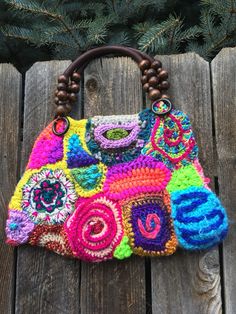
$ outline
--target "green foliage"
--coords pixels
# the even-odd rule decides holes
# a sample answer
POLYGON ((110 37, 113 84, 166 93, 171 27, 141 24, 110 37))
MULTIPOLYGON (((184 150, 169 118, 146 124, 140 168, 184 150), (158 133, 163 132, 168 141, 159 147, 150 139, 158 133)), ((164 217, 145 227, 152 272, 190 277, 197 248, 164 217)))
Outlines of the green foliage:
POLYGON ((129 45, 151 54, 168 54, 189 51, 195 51, 207 59, 212 58, 222 47, 236 45, 236 0, 204 0, 200 1, 178 0, 117 0, 95 1, 89 0, 85 1, 57 0, 2 0, 0 4, 0 61, 9 61, 15 64, 21 69, 25 69, 37 60, 68 58, 73 59, 86 50, 93 47, 106 44, 116 44, 129 45))
POLYGON ((199 28, 203 41, 202 45, 193 41, 187 46, 187 51, 194 51, 198 53, 207 59, 213 58, 218 52, 221 48, 228 46, 236 46, 236 0, 228 0, 224 1, 216 0, 201 0, 202 9, 200 19, 199 28))

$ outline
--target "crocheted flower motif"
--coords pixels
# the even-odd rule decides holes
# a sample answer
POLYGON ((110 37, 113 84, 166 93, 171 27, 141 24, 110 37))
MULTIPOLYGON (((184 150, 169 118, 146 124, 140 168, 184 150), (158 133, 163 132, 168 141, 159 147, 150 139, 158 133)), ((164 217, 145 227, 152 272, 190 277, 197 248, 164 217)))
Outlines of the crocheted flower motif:
POLYGON ((104 260, 111 259, 113 256, 113 252, 122 239, 123 233, 121 210, 120 206, 112 201, 102 194, 98 194, 88 199, 77 199, 75 212, 68 218, 65 224, 65 228, 72 248, 77 257, 85 261, 98 262, 104 260))
POLYGON ((213 192, 203 187, 191 187, 185 190, 177 191, 171 193, 172 211, 172 215, 175 229, 179 243, 183 248, 192 250, 199 249, 207 249, 217 244, 223 240, 227 233, 228 227, 228 222, 226 213, 219 200, 213 192))
POLYGON ((23 188, 23 195, 22 204, 23 210, 27 212, 31 219, 36 223, 43 223, 47 224, 63 222, 66 218, 74 209, 73 204, 76 199, 76 195, 73 184, 68 180, 62 170, 57 170, 53 171, 48 169, 46 169, 34 174, 33 174, 27 183, 23 188))
POLYGON ((58 254, 68 256, 72 256, 73 258, 73 253, 71 249, 65 232, 62 225, 37 225, 35 229, 32 233, 30 237, 29 242, 31 245, 40 246, 44 247, 57 253, 58 254))
POLYGON ((130 161, 136 158, 140 155, 141 150, 149 139, 151 133, 151 129, 155 120, 154 114, 148 109, 138 114, 133 115, 113 116, 97 116, 89 119, 86 128, 86 140, 88 148, 94 157, 102 162, 106 165, 112 165, 130 161))
MULTIPOLYGON (((55 135, 52 131, 52 123, 47 126, 39 136, 36 141, 34 145, 33 149, 28 162, 27 169, 38 169, 43 166, 49 164, 53 164, 57 162, 58 161, 62 160, 63 156, 63 136, 59 136, 55 135)), ((58 131, 59 131, 64 128, 62 120, 57 123, 58 131)))
POLYGON ((169 169, 162 163, 157 161, 153 157, 141 155, 133 161, 119 165, 116 165, 108 169, 106 180, 104 184, 104 191, 109 198, 119 200, 132 197, 134 195, 144 192, 159 192, 164 189, 167 185, 171 177, 171 173, 169 169))
POLYGON ((193 134, 191 126, 189 119, 182 111, 172 110, 170 114, 163 116, 165 117, 156 116, 156 122, 153 129, 150 142, 146 145, 142 151, 143 155, 144 154, 150 155, 163 162, 171 169, 180 167, 181 165, 185 165, 197 158, 198 150, 193 134))
POLYGON ((34 223, 30 220, 26 213, 16 210, 9 210, 8 214, 8 218, 6 224, 6 232, 7 238, 6 242, 12 245, 17 245, 22 244, 27 242, 30 234, 34 228, 35 227, 34 223))
POLYGON ((169 255, 175 253, 177 242, 170 213, 171 210, 170 205, 169 194, 165 191, 158 193, 152 193, 142 194, 132 198, 122 203, 122 208, 125 232, 128 236, 130 240, 130 244, 134 253, 138 255, 156 256, 157 255, 169 255))

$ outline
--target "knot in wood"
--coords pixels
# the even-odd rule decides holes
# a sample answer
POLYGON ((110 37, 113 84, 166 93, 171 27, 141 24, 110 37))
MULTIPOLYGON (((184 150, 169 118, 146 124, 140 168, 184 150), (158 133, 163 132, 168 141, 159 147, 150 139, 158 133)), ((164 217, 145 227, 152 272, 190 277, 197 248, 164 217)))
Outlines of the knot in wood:
POLYGON ((89 78, 86 82, 86 90, 87 88, 88 92, 93 93, 97 91, 98 89, 98 84, 96 79, 94 78, 89 78))

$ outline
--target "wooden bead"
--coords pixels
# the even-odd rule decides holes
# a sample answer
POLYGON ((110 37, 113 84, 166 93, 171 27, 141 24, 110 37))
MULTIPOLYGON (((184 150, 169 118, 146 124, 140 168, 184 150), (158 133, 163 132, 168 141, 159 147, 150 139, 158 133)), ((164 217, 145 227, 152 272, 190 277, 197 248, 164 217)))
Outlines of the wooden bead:
POLYGON ((143 86, 143 89, 146 93, 149 89, 149 84, 147 83, 146 82, 143 86))
POLYGON ((169 82, 167 81, 162 81, 160 85, 160 89, 163 90, 167 90, 170 86, 169 82))
POLYGON ((57 88, 59 90, 66 90, 67 89, 67 85, 64 83, 58 83, 57 88))
POLYGON ((76 102, 77 100, 77 95, 75 93, 71 93, 70 95, 69 93, 69 98, 71 102, 76 102))
POLYGON ((139 63, 139 67, 142 71, 146 71, 144 70, 149 69, 151 64, 149 60, 145 59, 143 60, 139 63))
POLYGON ((142 76, 141 80, 142 84, 148 83, 147 82, 147 76, 145 75, 143 76, 142 76))
POLYGON ((156 76, 157 74, 155 70, 153 69, 148 69, 146 74, 148 81, 152 76, 156 76))
POLYGON ((66 106, 64 105, 68 102, 66 101, 59 100, 57 104, 58 106, 62 106, 60 105, 64 106, 66 106))
POLYGON ((54 101, 57 105, 59 101, 59 99, 60 98, 56 97, 55 96, 54 101))
POLYGON ((170 96, 167 94, 162 94, 161 98, 170 99, 170 96))
POLYGON ((161 97, 161 93, 158 89, 154 89, 150 91, 148 95, 149 99, 154 100, 152 101, 159 99, 161 97))
POLYGON ((57 89, 54 93, 54 94, 57 98, 58 91, 57 89))
POLYGON ((162 80, 166 80, 168 77, 168 72, 166 70, 162 70, 159 74, 159 78, 162 80))
POLYGON ((154 60, 151 65, 151 68, 155 69, 156 71, 157 69, 162 67, 162 63, 158 60, 154 60))
POLYGON ((66 109, 65 106, 61 105, 59 105, 58 107, 57 105, 56 112, 57 115, 62 115, 66 113, 66 109))
POLYGON ((162 70, 162 68, 159 68, 156 70, 157 74, 159 74, 162 70))
POLYGON ((159 80, 157 76, 152 76, 149 80, 148 82, 150 86, 155 87, 157 87, 159 80))
POLYGON ((67 113, 71 112, 72 108, 71 104, 67 103, 65 106, 67 113))
POLYGON ((66 100, 68 96, 67 92, 65 91, 60 91, 57 93, 57 97, 60 99, 58 100, 66 100))
POLYGON ((65 75, 60 75, 58 78, 58 83, 68 83, 69 80, 68 79, 65 75))
POLYGON ((80 88, 79 84, 74 84, 76 83, 72 84, 71 83, 69 90, 74 93, 77 93, 80 89, 80 88))
POLYGON ((75 71, 72 75, 72 80, 76 82, 79 82, 81 78, 81 77, 80 73, 76 72, 75 71))

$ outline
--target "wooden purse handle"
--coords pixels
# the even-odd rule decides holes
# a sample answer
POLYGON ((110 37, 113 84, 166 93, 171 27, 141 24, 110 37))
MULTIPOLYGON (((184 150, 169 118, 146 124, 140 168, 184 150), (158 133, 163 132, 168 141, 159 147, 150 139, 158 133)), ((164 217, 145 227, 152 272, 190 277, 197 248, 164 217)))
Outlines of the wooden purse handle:
POLYGON ((124 56, 128 56, 138 63, 139 67, 142 72, 142 76, 141 81, 144 89, 148 94, 149 99, 153 101, 163 98, 170 98, 162 93, 169 88, 169 83, 167 80, 168 76, 168 72, 162 69, 162 64, 159 60, 155 60, 146 54, 141 52, 138 50, 133 48, 121 46, 102 46, 104 47, 95 48, 88 51, 79 56, 75 61, 70 64, 63 74, 58 77, 58 84, 55 93, 56 115, 58 117, 67 116, 72 108, 72 104, 77 101, 77 93, 79 92, 81 75, 84 69, 91 60, 105 55, 116 54, 124 56))

